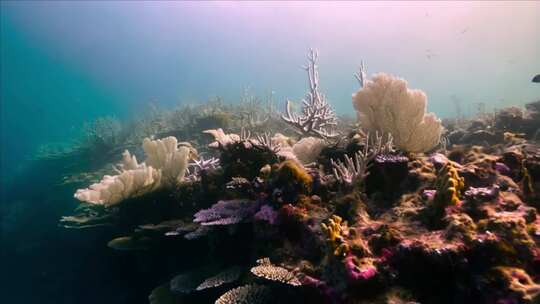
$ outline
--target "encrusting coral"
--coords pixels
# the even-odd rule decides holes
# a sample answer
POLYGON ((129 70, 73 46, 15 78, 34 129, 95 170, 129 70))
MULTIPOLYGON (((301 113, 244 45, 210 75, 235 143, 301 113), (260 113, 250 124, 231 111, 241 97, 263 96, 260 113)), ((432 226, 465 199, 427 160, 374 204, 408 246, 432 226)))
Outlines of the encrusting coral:
POLYGON ((353 105, 357 112, 359 121, 364 129, 372 133, 378 132, 385 134, 389 133, 393 135, 395 145, 402 150, 410 152, 425 152, 436 146, 439 142, 442 131, 441 121, 432 113, 425 114, 427 98, 423 91, 407 89, 407 81, 387 74, 376 74, 369 80, 365 81, 363 87, 353 95, 353 105))

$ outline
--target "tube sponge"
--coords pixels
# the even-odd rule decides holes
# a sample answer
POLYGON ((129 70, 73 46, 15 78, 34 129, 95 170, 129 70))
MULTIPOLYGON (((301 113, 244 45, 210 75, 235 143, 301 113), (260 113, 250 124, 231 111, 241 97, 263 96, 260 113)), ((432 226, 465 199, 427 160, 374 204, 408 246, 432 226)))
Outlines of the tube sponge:
POLYGON ((439 143, 442 130, 441 121, 432 113, 426 113, 427 98, 424 92, 420 90, 412 90, 407 88, 407 81, 387 74, 381 73, 375 75, 357 92, 352 97, 353 105, 357 112, 359 120, 363 128, 372 133, 392 134, 396 146, 404 151, 413 152, 426 152, 439 143))

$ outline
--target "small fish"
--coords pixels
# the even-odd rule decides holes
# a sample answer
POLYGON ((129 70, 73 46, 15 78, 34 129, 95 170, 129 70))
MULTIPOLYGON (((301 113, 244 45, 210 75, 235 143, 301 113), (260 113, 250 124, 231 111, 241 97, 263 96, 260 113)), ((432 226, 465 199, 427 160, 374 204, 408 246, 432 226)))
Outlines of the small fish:
POLYGON ((533 77, 532 82, 539 83, 540 83, 540 74, 537 74, 537 75, 533 77))

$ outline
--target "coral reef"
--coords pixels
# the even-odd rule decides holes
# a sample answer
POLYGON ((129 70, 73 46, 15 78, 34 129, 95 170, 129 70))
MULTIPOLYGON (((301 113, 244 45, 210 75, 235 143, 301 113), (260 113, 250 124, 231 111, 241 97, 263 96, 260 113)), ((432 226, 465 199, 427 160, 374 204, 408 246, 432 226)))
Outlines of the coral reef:
MULTIPOLYGON (((77 192, 76 197, 83 202, 76 215, 63 217, 59 225, 69 228, 92 229, 105 226, 109 248, 150 262, 142 266, 156 285, 167 282, 151 292, 150 303, 536 303, 540 300, 540 219, 538 215, 540 188, 540 153, 531 127, 538 119, 539 105, 529 105, 526 111, 508 110, 489 120, 487 115, 475 121, 459 120, 469 126, 449 125, 441 143, 442 124, 434 115, 425 113, 426 99, 424 92, 408 89, 404 80, 381 73, 368 80, 363 68, 357 76, 362 88, 353 97, 360 121, 361 129, 350 126, 337 136, 333 113, 319 90, 316 52, 309 55, 310 92, 305 100, 303 114, 285 113, 283 120, 296 128, 297 133, 274 133, 270 127, 278 123, 271 111, 256 111, 245 103, 237 116, 238 107, 227 107, 217 101, 190 122, 186 112, 171 114, 183 130, 172 132, 193 144, 180 143, 173 137, 158 136, 143 143, 146 160, 138 164, 135 149, 123 154, 122 163, 113 168, 118 174, 77 192)), ((111 171, 95 171, 91 176, 104 175, 111 171)), ((153 121, 169 121, 158 115, 153 121)))

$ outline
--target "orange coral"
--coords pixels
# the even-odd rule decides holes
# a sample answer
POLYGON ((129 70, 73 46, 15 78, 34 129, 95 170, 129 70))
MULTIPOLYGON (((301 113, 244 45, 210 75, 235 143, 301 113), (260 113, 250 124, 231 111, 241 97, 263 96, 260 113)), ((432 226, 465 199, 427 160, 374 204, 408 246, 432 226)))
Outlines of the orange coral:
POLYGON ((434 198, 434 204, 438 206, 443 206, 456 205, 459 203, 461 196, 461 192, 464 188, 464 179, 460 177, 457 170, 451 162, 448 162, 441 170, 438 175, 436 182, 436 186, 437 192, 434 198))
POLYGON ((341 217, 336 215, 332 215, 332 217, 328 220, 328 224, 322 223, 321 226, 324 232, 327 234, 328 238, 327 240, 332 251, 335 256, 339 256, 344 257, 350 250, 349 246, 346 242, 344 238, 348 233, 347 221, 343 222, 341 217))

